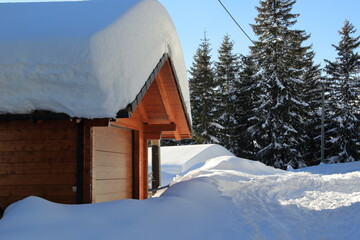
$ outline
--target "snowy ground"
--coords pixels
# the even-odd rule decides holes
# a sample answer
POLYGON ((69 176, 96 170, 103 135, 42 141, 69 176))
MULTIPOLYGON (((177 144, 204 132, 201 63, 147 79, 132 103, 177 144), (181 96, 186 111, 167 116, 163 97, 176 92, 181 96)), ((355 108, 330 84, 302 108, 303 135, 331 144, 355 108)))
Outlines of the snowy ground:
MULTIPOLYGON (((12 205, 6 210, 4 218, 0 222, 0 239, 106 239, 256 239, 260 240, 297 239, 335 239, 360 239, 360 162, 332 165, 325 165, 289 172, 274 169, 257 162, 237 158, 224 151, 221 156, 209 157, 207 162, 201 166, 199 161, 195 165, 200 167, 176 178, 172 185, 161 197, 149 199, 144 201, 126 200, 90 205, 62 205, 49 202, 35 197, 31 197, 12 205)), ((168 156, 179 156, 175 147, 168 156)), ((206 155, 206 146, 200 154, 206 155)))

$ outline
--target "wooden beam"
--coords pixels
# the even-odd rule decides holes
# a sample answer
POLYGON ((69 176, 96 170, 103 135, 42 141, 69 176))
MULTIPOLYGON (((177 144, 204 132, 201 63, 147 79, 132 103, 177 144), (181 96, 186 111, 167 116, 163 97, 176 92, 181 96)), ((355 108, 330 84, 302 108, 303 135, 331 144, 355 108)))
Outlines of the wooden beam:
POLYGON ((144 124, 144 134, 146 139, 151 140, 156 140, 161 139, 161 135, 163 131, 172 131, 172 132, 176 131, 176 124, 172 123, 170 124, 144 124))
POLYGON ((161 131, 157 132, 150 132, 144 133, 144 135, 145 139, 150 140, 154 140, 161 139, 161 131))
POLYGON ((127 119, 125 118, 118 118, 120 119, 116 119, 116 121, 111 123, 111 124, 115 124, 114 125, 130 129, 138 131, 142 128, 143 122, 142 124, 141 120, 132 118, 127 119))
POLYGON ((170 98, 168 94, 167 90, 165 86, 163 76, 162 78, 161 74, 158 74, 156 78, 156 82, 161 96, 162 101, 166 110, 167 115, 170 122, 174 122, 174 116, 169 100, 170 98))
MULTIPOLYGON (((165 81, 161 73, 161 72, 165 70, 163 68, 162 71, 157 75, 156 79, 155 79, 160 93, 161 97, 163 103, 170 122, 175 122, 175 115, 173 111, 174 111, 172 105, 171 107, 169 92, 166 88, 164 81, 165 81)), ((181 138, 179 132, 180 131, 175 131, 174 133, 176 140, 181 140, 181 138)), ((164 68, 168 66, 166 63, 163 67, 164 68)))
POLYGON ((149 132, 166 131, 175 131, 176 129, 176 125, 175 123, 172 123, 168 124, 144 124, 144 131, 145 133, 149 132))
POLYGON ((141 103, 140 101, 140 103, 137 107, 138 110, 143 123, 148 123, 149 121, 149 117, 147 113, 146 112, 145 108, 142 101, 141 103))

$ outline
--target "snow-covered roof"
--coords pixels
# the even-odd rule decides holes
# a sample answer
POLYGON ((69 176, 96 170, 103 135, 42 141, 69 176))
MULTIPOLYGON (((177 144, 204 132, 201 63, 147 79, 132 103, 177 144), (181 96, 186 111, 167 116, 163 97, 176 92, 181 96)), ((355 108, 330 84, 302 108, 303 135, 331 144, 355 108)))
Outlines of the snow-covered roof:
POLYGON ((190 117, 189 97, 187 76, 181 47, 175 28, 167 12, 157 0, 88 0, 90 1, 68 2, 5 3, 0 4, 0 114, 7 113, 21 114, 30 113, 35 110, 46 110, 65 113, 74 117, 96 118, 105 117, 115 117, 117 112, 123 109, 134 100, 164 54, 170 56, 177 75, 178 83, 187 109, 187 113, 190 117))

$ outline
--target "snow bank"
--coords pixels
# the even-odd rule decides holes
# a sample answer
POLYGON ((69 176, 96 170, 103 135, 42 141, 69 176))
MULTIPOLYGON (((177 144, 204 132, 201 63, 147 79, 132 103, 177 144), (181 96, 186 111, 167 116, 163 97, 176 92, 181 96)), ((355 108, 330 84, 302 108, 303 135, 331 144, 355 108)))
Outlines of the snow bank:
MULTIPOLYGON (((195 178, 196 177, 210 177, 218 176, 221 178, 225 176, 238 176, 245 177, 243 176, 264 175, 280 174, 284 172, 283 171, 267 166, 260 162, 250 160, 242 159, 232 156, 223 156, 211 159, 206 161, 205 165, 186 174, 182 177, 179 178, 175 181, 182 181, 195 178)), ((237 181, 236 177, 235 177, 235 181, 237 181)))
POLYGON ((213 184, 223 196, 237 207, 233 211, 237 235, 240 239, 290 239, 358 239, 360 232, 356 225, 360 223, 359 215, 360 211, 360 162, 350 164, 322 165, 317 167, 317 172, 326 172, 326 174, 313 174, 305 171, 314 171, 314 168, 305 169, 301 172, 288 172, 268 167, 260 163, 248 160, 225 156, 208 160, 204 166, 188 173, 184 176, 176 180, 180 182, 187 181, 191 182, 195 179, 205 179, 213 184))
POLYGON ((231 210, 231 205, 227 205, 227 201, 221 197, 217 191, 208 182, 196 180, 191 183, 180 183, 160 198, 150 199, 144 201, 126 200, 88 205, 63 205, 52 203, 36 197, 30 197, 12 206, 6 213, 4 219, 0 221, 0 239, 13 240, 25 239, 30 240, 48 239, 55 240, 82 240, 95 240, 102 239, 106 240, 117 239, 205 239, 231 239, 233 231, 223 224, 231 210), (204 197, 212 201, 203 202, 204 197), (189 193, 193 198, 188 198, 189 193), (209 229, 209 225, 214 227, 209 229), (220 211, 219 206, 222 206, 220 211))
POLYGON ((335 174, 341 174, 360 171, 360 162, 347 162, 349 163, 337 164, 336 165, 330 164, 322 164, 315 166, 305 168, 301 168, 294 171, 298 172, 308 172, 316 174, 328 175, 335 174))
POLYGON ((173 24, 168 14, 161 4, 155 0, 129 0, 125 1, 111 0, 91 0, 76 2, 9 3, 1 3, 0 40, 0 113, 28 113, 34 110, 48 110, 67 113, 71 116, 91 118, 115 117, 117 112, 125 107, 134 100, 144 84, 163 55, 167 53, 173 61, 187 109, 189 110, 189 97, 187 76, 181 47, 173 24))
MULTIPOLYGON (((170 146, 162 146, 160 154, 161 154, 161 185, 166 185, 170 183, 176 175, 181 175, 186 173, 192 170, 201 167, 209 159, 215 158, 221 156, 235 156, 225 148, 219 145, 215 144, 200 144, 198 145, 170 146)), ((152 162, 151 148, 148 149, 149 163, 151 167, 152 162)))
POLYGON ((64 205, 52 203, 35 197, 31 197, 12 205, 6 210, 4 218, 0 222, 0 239, 29 239, 62 239, 92 240, 99 239, 131 239, 206 239, 287 240, 320 239, 333 240, 344 239, 357 240, 360 235, 359 225, 360 221, 360 161, 347 166, 343 164, 321 165, 317 167, 317 174, 311 173, 314 168, 305 168, 300 172, 289 172, 268 167, 261 163, 225 155, 208 159, 202 167, 193 170, 178 178, 165 193, 159 197, 142 201, 126 200, 87 205, 64 205), (320 174, 325 170, 326 174, 320 174))

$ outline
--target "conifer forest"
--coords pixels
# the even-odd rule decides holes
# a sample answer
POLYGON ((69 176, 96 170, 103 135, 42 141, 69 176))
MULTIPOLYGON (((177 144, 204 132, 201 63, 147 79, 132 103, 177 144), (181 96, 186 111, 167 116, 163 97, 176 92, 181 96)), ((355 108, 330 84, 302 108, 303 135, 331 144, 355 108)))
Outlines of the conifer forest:
POLYGON ((260 161, 270 166, 285 169, 289 167, 298 168, 325 163, 360 161, 360 57, 359 52, 360 38, 354 25, 345 19, 342 28, 338 31, 340 41, 332 46, 336 55, 336 59, 324 59, 325 64, 322 68, 319 63, 314 62, 315 50, 305 43, 311 36, 304 30, 296 29, 297 17, 300 15, 292 11, 295 0, 261 0, 257 9, 258 13, 252 28, 257 38, 246 56, 234 52, 233 47, 235 43, 229 35, 225 35, 217 53, 215 62, 211 54, 212 46, 205 33, 194 55, 192 65, 189 70, 189 79, 193 126, 193 140, 184 143, 213 143, 222 145, 239 157, 260 161))

